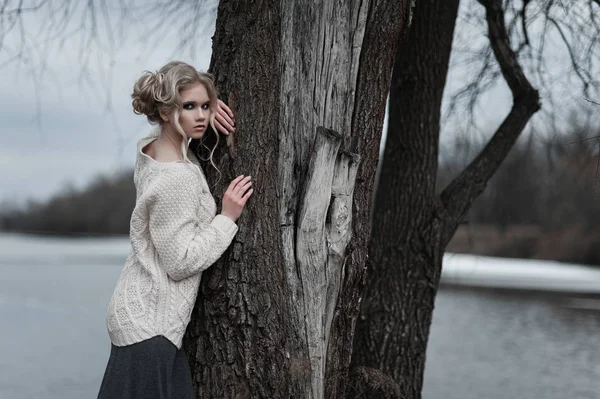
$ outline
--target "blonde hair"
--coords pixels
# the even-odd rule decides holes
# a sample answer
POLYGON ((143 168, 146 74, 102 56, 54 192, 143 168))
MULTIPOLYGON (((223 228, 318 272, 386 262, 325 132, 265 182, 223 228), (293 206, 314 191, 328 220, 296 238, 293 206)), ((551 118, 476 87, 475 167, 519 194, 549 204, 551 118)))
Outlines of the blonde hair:
POLYGON ((211 114, 209 122, 216 137, 216 142, 211 150, 203 143, 201 144, 211 152, 208 159, 214 168, 218 170, 213 160, 213 155, 219 141, 219 136, 213 122, 217 111, 217 94, 212 75, 197 70, 192 66, 182 61, 171 61, 156 72, 145 71, 139 79, 135 82, 132 95, 132 104, 134 113, 140 115, 145 114, 150 124, 164 124, 160 113, 173 114, 172 122, 176 130, 183 138, 181 149, 184 162, 191 162, 187 156, 186 145, 188 138, 179 123, 179 116, 182 106, 180 91, 200 83, 204 85, 209 97, 211 114))

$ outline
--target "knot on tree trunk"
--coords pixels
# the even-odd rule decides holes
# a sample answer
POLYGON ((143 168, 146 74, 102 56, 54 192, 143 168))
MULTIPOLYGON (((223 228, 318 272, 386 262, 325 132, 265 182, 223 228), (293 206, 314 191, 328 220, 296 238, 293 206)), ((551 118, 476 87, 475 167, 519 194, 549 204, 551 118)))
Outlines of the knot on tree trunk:
POLYGON ((378 398, 401 399, 408 398, 401 385, 388 375, 377 369, 361 366, 352 369, 350 373, 350 381, 347 394, 347 398, 378 398))

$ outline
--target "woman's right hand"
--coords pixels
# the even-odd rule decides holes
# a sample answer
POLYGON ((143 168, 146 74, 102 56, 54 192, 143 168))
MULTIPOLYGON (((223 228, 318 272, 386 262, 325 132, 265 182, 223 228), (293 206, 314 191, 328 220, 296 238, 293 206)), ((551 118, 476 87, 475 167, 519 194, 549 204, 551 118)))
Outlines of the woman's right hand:
POLYGON ((221 214, 229 218, 235 222, 239 218, 248 198, 252 195, 254 189, 249 189, 252 185, 251 176, 245 176, 241 175, 232 181, 230 185, 224 194, 222 204, 222 209, 221 214))

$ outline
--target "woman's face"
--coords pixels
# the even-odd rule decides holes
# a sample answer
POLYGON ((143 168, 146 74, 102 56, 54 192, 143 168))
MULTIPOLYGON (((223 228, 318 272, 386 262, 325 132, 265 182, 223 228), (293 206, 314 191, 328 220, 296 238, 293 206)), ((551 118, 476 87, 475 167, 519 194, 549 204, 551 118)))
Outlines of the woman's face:
POLYGON ((179 123, 188 138, 196 139, 201 138, 209 125, 211 114, 211 106, 209 96, 205 86, 201 82, 180 91, 182 105, 182 109, 180 110, 179 123))

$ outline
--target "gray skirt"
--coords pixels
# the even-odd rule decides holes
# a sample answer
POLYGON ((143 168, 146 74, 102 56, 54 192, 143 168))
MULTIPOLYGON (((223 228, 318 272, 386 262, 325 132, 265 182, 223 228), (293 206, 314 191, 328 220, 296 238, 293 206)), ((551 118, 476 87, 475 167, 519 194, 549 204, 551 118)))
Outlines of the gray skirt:
POLYGON ((176 346, 163 336, 154 337, 131 345, 120 347, 111 344, 111 352, 98 395, 98 399, 190 399, 194 398, 193 388, 188 360, 183 348, 178 350, 176 346))

